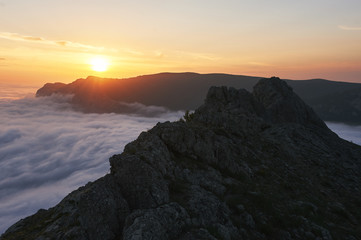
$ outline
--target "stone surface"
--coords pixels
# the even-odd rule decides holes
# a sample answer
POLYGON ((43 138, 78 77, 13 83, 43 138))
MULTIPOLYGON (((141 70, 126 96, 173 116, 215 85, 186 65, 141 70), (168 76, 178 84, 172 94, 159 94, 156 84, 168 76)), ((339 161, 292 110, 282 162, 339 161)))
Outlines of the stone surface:
POLYGON ((320 118, 298 97, 286 83, 277 78, 261 79, 255 86, 253 93, 226 87, 211 87, 204 103, 184 121, 159 123, 149 131, 141 133, 138 139, 128 144, 122 153, 110 158, 111 170, 110 174, 71 193, 55 207, 37 213, 16 223, 1 236, 1 240, 12 239, 176 239, 182 240, 205 239, 345 239, 361 239, 361 147, 341 139, 327 128, 320 118))

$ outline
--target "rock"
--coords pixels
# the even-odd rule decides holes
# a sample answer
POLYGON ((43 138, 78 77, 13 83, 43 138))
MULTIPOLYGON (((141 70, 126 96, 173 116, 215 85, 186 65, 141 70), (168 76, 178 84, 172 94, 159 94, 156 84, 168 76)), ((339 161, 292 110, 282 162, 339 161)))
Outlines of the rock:
POLYGON ((343 140, 329 130, 322 121, 292 90, 286 83, 277 78, 259 80, 252 93, 227 87, 211 87, 204 103, 185 121, 159 123, 149 131, 141 133, 138 139, 128 144, 123 152, 110 158, 111 170, 110 174, 71 193, 56 206, 47 210, 40 210, 35 214, 16 223, 1 236, 1 240, 16 239, 176 239, 184 240, 203 239, 342 239, 361 239, 360 221, 361 147, 343 140))
POLYGON ((189 217, 185 209, 176 203, 171 203, 164 205, 160 206, 154 209, 142 210, 138 210, 129 215, 126 220, 123 232, 124 232, 123 239, 129 240, 146 239, 174 239, 179 236, 181 232, 185 225, 185 220, 189 217))
POLYGON ((56 206, 47 210, 40 210, 34 215, 20 221, 7 230, 14 233, 7 236, 6 232, 0 239, 38 239, 40 238, 49 239, 114 239, 122 233, 120 228, 123 224, 126 216, 130 213, 128 204, 123 198, 119 191, 113 191, 118 187, 112 175, 106 175, 106 176, 75 191, 71 193, 56 206))
POLYGON ((243 213, 240 217, 240 218, 243 224, 244 225, 249 229, 254 229, 255 227, 255 223, 253 217, 248 213, 247 212, 243 213))
POLYGON ((314 125, 320 128, 327 128, 324 122, 314 113, 312 109, 303 102, 284 81, 280 81, 280 78, 273 77, 269 79, 261 79, 254 87, 253 93, 255 97, 266 109, 266 113, 265 118, 269 121, 275 124, 290 123, 297 123, 303 125, 311 126, 314 125))
POLYGON ((179 240, 217 240, 217 238, 216 238, 212 235, 205 229, 203 228, 199 228, 201 229, 193 230, 190 232, 188 232, 182 236, 179 240))

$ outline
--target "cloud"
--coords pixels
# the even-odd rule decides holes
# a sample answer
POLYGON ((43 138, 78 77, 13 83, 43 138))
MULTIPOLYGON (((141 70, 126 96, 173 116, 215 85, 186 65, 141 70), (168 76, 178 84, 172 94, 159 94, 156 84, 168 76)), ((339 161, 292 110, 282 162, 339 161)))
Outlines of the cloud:
POLYGON ((338 25, 338 28, 342 30, 353 31, 361 31, 361 26, 355 26, 357 27, 353 26, 348 26, 342 25, 338 25))
MULTIPOLYGON (((24 96, 34 96, 34 91, 35 93, 38 88, 38 86, 34 85, 25 85, 25 84, 20 86, 13 83, 5 82, 0 82, 0 100, 9 99, 19 99, 19 97, 24 96)), ((0 66, 2 66, 1 63, 0 66)))
POLYGON ((271 67, 275 65, 273 65, 268 63, 262 62, 248 62, 249 65, 255 66, 266 67, 271 67))
POLYGON ((0 57, 0 61, 5 61, 7 59, 0 57))
POLYGON ((90 50, 100 51, 107 50, 103 47, 101 47, 83 44, 81 43, 62 40, 49 40, 45 38, 32 36, 27 36, 16 33, 2 32, 0 32, 0 38, 1 38, 14 41, 21 41, 35 43, 47 45, 49 45, 62 47, 77 48, 75 49, 90 50))
POLYGON ((361 146, 361 126, 352 126, 341 123, 327 122, 326 121, 327 126, 333 131, 338 134, 338 136, 344 139, 352 142, 361 146))
POLYGON ((127 53, 138 56, 144 56, 145 53, 131 48, 122 48, 121 50, 122 52, 127 53))
POLYGON ((53 206, 69 193, 77 188, 106 174, 110 168, 108 158, 114 154, 121 153, 126 143, 135 139, 141 132, 151 128, 158 122, 177 120, 181 117, 182 112, 167 112, 164 108, 156 107, 148 107, 136 103, 127 105, 136 109, 138 114, 147 114, 156 111, 158 116, 151 118, 139 116, 130 116, 118 114, 85 114, 73 111, 69 102, 69 97, 53 96, 41 98, 28 98, 17 100, 0 100, 0 229, 0 234, 12 224, 22 218, 34 213, 39 209, 53 206))
POLYGON ((154 51, 154 54, 156 58, 161 58, 165 57, 165 54, 161 51, 158 50, 154 51))
POLYGON ((195 60, 201 60, 216 61, 221 59, 219 57, 212 54, 206 53, 191 52, 181 51, 175 51, 174 54, 178 55, 182 58, 186 57, 190 57, 194 59, 195 60))
POLYGON ((124 112, 128 113, 132 115, 139 116, 152 117, 156 117, 165 114, 169 111, 165 108, 160 106, 146 106, 140 103, 134 102, 136 103, 129 103, 121 102, 119 107, 124 110, 124 112))

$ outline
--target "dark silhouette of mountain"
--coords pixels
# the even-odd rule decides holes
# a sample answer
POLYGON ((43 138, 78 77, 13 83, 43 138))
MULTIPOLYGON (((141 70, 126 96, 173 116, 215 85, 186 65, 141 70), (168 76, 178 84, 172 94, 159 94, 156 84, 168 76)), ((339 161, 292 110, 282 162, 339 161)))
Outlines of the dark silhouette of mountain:
POLYGON ((141 133, 138 139, 128 144, 122 153, 110 158, 111 172, 102 178, 71 193, 56 206, 47 210, 40 210, 35 214, 20 221, 12 226, 1 236, 1 240, 16 239, 173 239, 185 240, 208 239, 303 239, 341 240, 352 239, 361 239, 361 147, 341 139, 327 128, 325 124, 292 90, 286 83, 277 78, 259 80, 252 93, 242 89, 219 87, 210 88, 205 101, 194 113, 187 113, 183 121, 159 123, 151 130, 141 133))
MULTIPOLYGON (((135 111, 132 108, 124 103, 130 103, 137 102, 146 105, 150 105, 163 106, 172 110, 190 110, 194 109, 202 103, 208 89, 212 86, 230 86, 238 89, 243 88, 249 90, 253 87, 260 78, 256 77, 222 74, 173 73, 159 73, 161 74, 147 75, 124 79, 107 79, 95 77, 89 77, 85 79, 79 79, 72 83, 66 85, 61 83, 47 84, 37 91, 37 96, 47 96, 54 93, 65 94, 74 94, 72 102, 76 109, 86 112, 106 113, 110 112, 123 113, 131 113, 135 111)), ((324 121, 336 121, 350 123, 361 124, 361 84, 354 83, 336 82, 319 79, 301 80, 296 81, 290 80, 285 80, 302 99, 310 105, 321 117, 324 121)))
POLYGON ((54 93, 67 94, 74 94, 73 103, 85 112, 123 112, 123 109, 116 104, 119 102, 125 102, 130 103, 137 102, 148 105, 164 106, 172 110, 179 110, 194 109, 201 104, 210 86, 216 86, 221 85, 234 86, 238 88, 244 88, 251 89, 259 78, 255 77, 240 76, 221 74, 172 73, 159 73, 161 74, 148 75, 124 79, 107 79, 95 77, 89 77, 85 79, 79 79, 70 84, 64 85, 56 83, 56 87, 51 84, 47 84, 42 88, 37 91, 37 96, 47 96, 54 93))
MULTIPOLYGON (((63 94, 73 94, 72 103, 76 109, 86 112, 106 113, 110 112, 123 113, 133 113, 134 109, 125 103, 132 103, 137 102, 146 105, 150 105, 163 106, 172 110, 193 110, 202 103, 209 87, 214 86, 230 86, 238 89, 243 88, 250 91, 260 78, 256 77, 222 74, 173 73, 159 73, 161 74, 147 75, 124 79, 113 79, 93 77, 89 77, 85 79, 79 79, 69 84, 56 83, 52 84, 49 83, 37 91, 37 96, 48 96, 54 93, 63 94)), ((303 100, 310 105, 323 120, 328 121, 336 121, 350 123, 361 124, 361 84, 354 83, 336 82, 319 79, 310 80, 286 81, 303 100)))

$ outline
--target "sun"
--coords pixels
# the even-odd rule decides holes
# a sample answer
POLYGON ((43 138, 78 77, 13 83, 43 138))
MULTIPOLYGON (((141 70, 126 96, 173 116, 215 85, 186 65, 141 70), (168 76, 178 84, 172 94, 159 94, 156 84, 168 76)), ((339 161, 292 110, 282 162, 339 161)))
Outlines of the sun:
POLYGON ((98 72, 103 72, 108 70, 109 65, 109 61, 106 59, 102 57, 95 57, 90 60, 91 69, 98 72))

